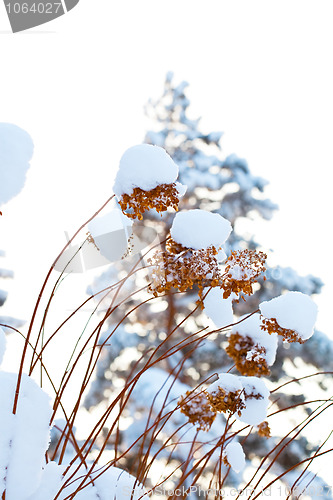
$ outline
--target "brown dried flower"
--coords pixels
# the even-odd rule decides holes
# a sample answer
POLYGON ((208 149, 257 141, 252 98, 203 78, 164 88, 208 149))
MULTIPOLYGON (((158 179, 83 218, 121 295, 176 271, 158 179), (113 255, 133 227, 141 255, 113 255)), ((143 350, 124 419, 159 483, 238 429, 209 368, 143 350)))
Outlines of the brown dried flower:
POLYGON ((207 394, 209 402, 213 410, 217 412, 221 412, 233 414, 237 412, 240 417, 242 409, 246 407, 242 398, 242 391, 239 390, 235 391, 227 391, 219 386, 218 389, 208 393, 207 394))
POLYGON ((236 332, 231 334, 229 337, 229 342, 225 352, 235 361, 236 367, 242 375, 253 376, 269 375, 270 371, 267 362, 265 358, 266 350, 263 346, 260 346, 254 342, 252 338, 248 336, 243 336, 236 332))
POLYGON ((154 257, 148 262, 153 266, 152 275, 152 281, 150 285, 150 290, 155 296, 173 288, 183 291, 190 289, 196 284, 199 288, 199 296, 201 297, 203 288, 208 285, 213 287, 219 284, 221 277, 216 255, 218 254, 218 250, 213 246, 203 249, 196 250, 184 247, 170 238, 167 243, 165 251, 156 253, 154 257))
POLYGON ((284 328, 279 325, 275 318, 266 319, 268 318, 262 318, 262 322, 261 329, 267 331, 270 335, 274 332, 283 337, 283 341, 288 341, 289 343, 298 342, 301 344, 306 343, 295 330, 289 329, 284 328))
POLYGON ((258 253, 253 250, 244 249, 246 250, 232 252, 226 263, 225 272, 223 276, 223 282, 222 286, 224 290, 224 298, 228 298, 233 293, 237 294, 241 292, 247 295, 251 295, 253 292, 252 286, 257 280, 261 273, 263 273, 266 269, 264 265, 268 255, 260 251, 258 253))
POLYGON ((264 421, 258 425, 258 434, 259 436, 268 438, 272 435, 271 434, 270 428, 267 421, 264 421))
POLYGON ((153 209, 160 213, 166 211, 168 207, 172 207, 174 210, 178 211, 179 200, 180 196, 175 182, 171 184, 162 184, 149 191, 145 191, 138 187, 134 188, 131 194, 123 194, 119 200, 120 207, 126 216, 132 219, 142 220, 143 214, 146 210, 153 209), (131 209, 130 213, 126 212, 131 209))
POLYGON ((216 411, 212 410, 212 409, 208 401, 207 395, 205 391, 198 393, 194 393, 190 391, 187 391, 185 396, 182 396, 179 402, 181 406, 181 412, 189 418, 189 422, 193 424, 198 424, 197 430, 201 430, 208 431, 215 419, 216 415, 216 411))

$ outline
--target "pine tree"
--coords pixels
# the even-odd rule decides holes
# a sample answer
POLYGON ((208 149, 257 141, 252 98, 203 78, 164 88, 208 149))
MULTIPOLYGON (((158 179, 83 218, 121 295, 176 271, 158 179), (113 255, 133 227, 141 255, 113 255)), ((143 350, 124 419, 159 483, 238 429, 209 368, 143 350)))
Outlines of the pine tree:
MULTIPOLYGON (((187 186, 187 191, 181 202, 182 210, 199 208, 220 214, 232 223, 233 230, 225 250, 228 255, 235 250, 260 248, 254 238, 242 233, 237 222, 243 218, 257 217, 270 220, 278 206, 263 196, 267 181, 252 174, 246 161, 234 155, 223 158, 220 132, 203 133, 200 129, 200 119, 189 119, 188 112, 190 103, 186 95, 187 82, 173 85, 173 76, 170 72, 166 77, 163 95, 156 101, 150 100, 146 107, 146 113, 154 123, 154 129, 147 132, 144 142, 164 147, 179 167, 179 181, 187 186)), ((112 399, 142 354, 150 347, 159 345, 177 325, 193 311, 198 296, 196 288, 184 295, 171 291, 165 296, 134 309, 146 297, 144 293, 134 295, 112 314, 108 329, 102 336, 106 339, 111 331, 115 330, 97 365, 96 377, 85 400, 86 408, 91 409, 112 399), (133 312, 124 319, 127 311, 133 308, 133 312)), ((130 402, 131 414, 135 414, 135 419, 127 428, 120 431, 117 440, 118 445, 125 447, 145 430, 149 408, 154 402, 156 387, 165 385, 157 399, 165 397, 165 387, 171 387, 172 383, 166 383, 168 374, 171 379, 177 373, 171 393, 177 384, 184 384, 184 390, 211 376, 216 372, 227 371, 234 364, 225 352, 226 335, 216 334, 203 342, 192 352, 189 345, 155 367, 154 380, 150 378, 141 380, 132 394, 130 402)), ((302 346, 296 343, 285 346, 279 345, 277 358, 272 368, 270 380, 277 382, 283 380, 285 375, 297 377, 298 371, 292 367, 301 350, 305 369, 316 368, 321 371, 333 371, 333 343, 322 333, 316 332, 314 336, 302 346)), ((260 302, 271 299, 287 290, 300 291, 309 295, 318 294, 322 286, 321 280, 311 275, 302 277, 290 268, 267 268, 268 280, 260 279, 256 292, 247 300, 239 302, 235 309, 238 316, 249 313, 257 309, 260 302)), ((136 255, 112 266, 94 281, 89 290, 91 294, 125 277, 137 260, 136 255)), ((169 231, 174 217, 174 213, 158 214, 151 210, 137 228, 141 235, 146 231, 155 230, 160 241, 164 241, 169 231)), ((188 335, 203 329, 207 326, 207 316, 199 309, 191 316, 191 320, 175 330, 170 341, 165 342, 160 352, 167 351, 188 335)), ((277 472, 288 469, 309 454, 312 445, 303 437, 293 448, 292 454, 287 449, 279 455, 275 466, 277 472)), ((254 454, 262 458, 272 447, 276 437, 264 441, 254 434, 243 445, 249 456, 254 454)), ((299 404, 305 412, 309 411, 304 403, 307 397, 301 390, 299 394, 285 394, 282 389, 272 398, 280 409, 299 404)), ((125 282, 122 293, 116 298, 118 302, 142 286, 141 278, 133 277, 125 282)), ((123 464, 132 472, 138 467, 137 456, 133 449, 133 455, 123 464)), ((151 456, 157 450, 160 437, 156 439, 149 452, 151 456)), ((317 377, 316 381, 324 387, 326 377, 317 377)), ((152 413, 151 419, 157 418, 158 412, 157 408, 152 413)), ((149 445, 142 442, 142 449, 149 445)), ((172 433, 172 425, 166 432, 172 433)), ((221 419, 221 433, 224 427, 221 419)))

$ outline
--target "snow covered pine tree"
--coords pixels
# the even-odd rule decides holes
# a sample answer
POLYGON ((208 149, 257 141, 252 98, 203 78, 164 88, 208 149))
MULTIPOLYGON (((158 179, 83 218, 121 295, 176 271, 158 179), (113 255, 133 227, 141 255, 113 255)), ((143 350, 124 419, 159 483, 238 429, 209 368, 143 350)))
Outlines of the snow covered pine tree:
MULTIPOLYGON (((322 281, 312 276, 301 277, 290 268, 268 268, 264 274, 265 255, 254 240, 238 231, 238 218, 257 216, 269 220, 278 206, 262 196, 267 181, 251 173, 246 161, 234 155, 222 158, 219 132, 201 133, 198 120, 188 118, 189 101, 185 93, 187 82, 174 86, 171 72, 166 78, 164 91, 160 100, 148 102, 146 113, 154 122, 154 129, 146 134, 145 143, 163 147, 179 167, 178 181, 187 186, 186 192, 177 184, 171 168, 169 178, 161 179, 159 189, 147 185, 148 196, 140 186, 132 191, 121 184, 122 172, 118 173, 115 189, 121 208, 132 218, 137 218, 136 231, 139 235, 155 230, 161 242, 161 252, 151 261, 150 288, 157 298, 150 301, 146 290, 137 293, 145 284, 140 273, 132 273, 130 279, 125 279, 139 260, 135 255, 113 265, 91 284, 89 292, 93 294, 113 283, 124 280, 122 287, 112 299, 118 306, 108 321, 108 326, 100 340, 100 345, 107 340, 97 365, 96 377, 85 400, 87 409, 106 406, 136 371, 142 357, 151 349, 157 349, 166 356, 155 366, 141 376, 129 397, 127 419, 110 440, 109 448, 116 446, 120 464, 141 481, 151 479, 155 469, 147 464, 159 461, 166 475, 179 464, 179 473, 185 486, 192 484, 195 473, 186 473, 193 466, 193 438, 202 443, 202 455, 207 451, 207 441, 216 442, 226 431, 226 421, 221 412, 227 411, 226 418, 230 422, 230 416, 244 413, 249 417, 241 420, 257 427, 257 431, 241 438, 248 464, 258 456, 276 477, 309 457, 315 449, 303 434, 292 440, 292 446, 286 446, 286 438, 278 437, 281 427, 269 427, 265 420, 269 391, 260 377, 270 375, 266 385, 271 389, 272 413, 279 412, 279 418, 309 418, 314 410, 307 401, 316 399, 302 380, 292 384, 294 390, 284 391, 282 382, 299 377, 298 359, 302 358, 306 375, 314 367, 323 372, 333 372, 333 344, 324 334, 317 332, 305 343, 308 333, 302 334, 293 322, 283 321, 278 325, 277 315, 270 315, 275 303, 269 301, 289 290, 303 293, 290 296, 300 326, 302 313, 297 315, 298 306, 303 311, 302 297, 320 293, 322 281), (210 222, 199 217, 199 210, 230 221, 233 230, 226 225, 220 232, 225 234, 218 242, 212 238, 198 244, 192 234, 201 234, 210 222), (182 411, 166 421, 163 430, 155 430, 153 424, 181 393, 182 411), (259 308, 263 315, 267 312, 266 323, 261 324, 259 313, 223 331, 207 334, 207 316, 211 318, 210 327, 220 329, 238 321, 259 308), (171 206, 176 207, 178 189, 182 212, 177 215, 165 210, 165 197, 171 194, 171 206), (231 369, 235 375, 222 375, 206 392, 201 385, 204 380, 213 381, 215 373, 225 373, 231 369), (262 402, 262 409, 256 419, 246 407, 253 400, 262 402), (214 386, 231 403, 232 412, 227 406, 217 404, 222 395, 216 394, 217 403, 214 407, 214 386), (219 261, 227 257, 217 247, 222 245, 225 253, 229 256, 221 282, 219 261), (185 414, 194 425, 190 430, 182 419, 185 414), (199 258, 204 264, 200 269, 191 267, 199 258), (170 436, 182 445, 167 444, 170 436), (279 381, 281 385, 277 391, 270 383, 279 381), (183 436, 175 430, 184 425, 183 436), (292 342, 283 346, 283 337, 292 342), (194 228, 187 241, 188 228, 194 228), (246 300, 235 301, 241 294, 246 300), (208 429, 209 437, 201 437, 208 429), (183 340, 193 338, 193 344, 183 340), (127 450, 137 440, 137 446, 127 450)), ((244 459, 243 453, 233 442, 225 449, 223 459, 234 471, 228 475, 227 484, 239 486, 240 478, 237 474, 244 459)), ((209 486, 209 473, 216 472, 216 460, 207 461, 201 476, 204 485, 209 486)), ((323 374, 311 379, 324 398, 328 376, 323 374)), ((280 479, 291 487, 297 476, 291 472, 280 479)), ((307 479, 323 488, 323 481, 310 474, 307 479)), ((324 490, 326 498, 331 498, 328 487, 324 490)), ((309 311, 311 325, 315 311, 309 311)), ((128 158, 136 151, 126 152, 128 158)))

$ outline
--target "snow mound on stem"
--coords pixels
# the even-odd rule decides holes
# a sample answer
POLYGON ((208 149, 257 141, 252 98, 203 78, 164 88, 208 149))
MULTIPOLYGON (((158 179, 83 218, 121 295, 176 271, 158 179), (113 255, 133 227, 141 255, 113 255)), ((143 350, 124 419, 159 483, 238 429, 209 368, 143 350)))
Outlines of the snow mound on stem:
POLYGON ((12 413, 17 380, 17 375, 12 373, 0 372, 0 425, 1 429, 0 438, 0 496, 6 489, 6 500, 26 500, 37 488, 40 482, 42 474, 42 467, 45 463, 45 453, 48 447, 50 432, 49 424, 51 413, 50 398, 31 378, 23 374, 21 382, 16 415, 12 413))
POLYGON ((217 249, 225 243, 232 230, 230 222, 218 214, 198 209, 183 211, 176 215, 171 228, 170 233, 173 240, 185 247, 197 250, 204 249, 213 246, 217 249))
POLYGON ((268 319, 275 319, 280 327, 287 329, 294 330, 303 341, 308 340, 313 334, 318 311, 318 307, 310 297, 300 292, 291 291, 274 298, 269 301, 262 302, 259 307, 262 315, 268 319))
MULTIPOLYGON (((120 197, 124 194, 131 194, 134 189, 138 187, 144 191, 149 191, 155 188, 159 185, 167 184, 171 184, 175 182, 178 176, 178 167, 172 159, 164 149, 160 147, 147 144, 140 144, 127 149, 121 158, 113 189, 116 196, 120 197)), ((178 190, 181 191, 181 184, 178 190)))
POLYGON ((232 442, 228 444, 223 452, 223 458, 225 458, 227 462, 236 473, 241 472, 245 467, 245 455, 242 447, 240 443, 236 442, 232 442))

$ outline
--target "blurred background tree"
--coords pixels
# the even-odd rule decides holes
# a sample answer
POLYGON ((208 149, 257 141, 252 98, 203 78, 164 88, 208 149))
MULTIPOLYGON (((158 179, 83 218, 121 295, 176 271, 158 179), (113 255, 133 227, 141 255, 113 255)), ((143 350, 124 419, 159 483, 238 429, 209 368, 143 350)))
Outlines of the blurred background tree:
MULTIPOLYGON (((187 186, 187 193, 181 201, 181 209, 203 209, 220 214, 232 223, 233 231, 225 247, 227 255, 232 251, 246 248, 266 251, 245 228, 244 220, 261 218, 269 221, 279 207, 264 196, 267 180, 252 174, 246 160, 234 155, 223 157, 221 145, 222 132, 201 132, 199 119, 190 119, 188 113, 190 102, 186 95, 187 83, 173 84, 173 73, 167 73, 163 94, 159 99, 149 101, 145 110, 152 123, 152 129, 147 132, 144 142, 164 147, 179 167, 179 181, 187 186)), ((175 328, 194 308, 197 298, 197 289, 182 294, 174 291, 140 306, 122 321, 128 310, 148 298, 145 291, 129 299, 110 316, 109 327, 100 340, 104 340, 121 320, 121 323, 103 349, 94 380, 85 401, 86 408, 105 407, 119 390, 142 354, 151 346, 157 346, 175 329, 171 337, 163 345, 161 352, 165 352, 187 336, 211 324, 200 308, 179 328, 175 328)), ((181 383, 183 391, 196 385, 213 374, 229 370, 234 363, 225 353, 226 333, 217 333, 206 339, 193 352, 189 347, 182 349, 155 368, 154 374, 142 378, 131 396, 127 423, 118 431, 117 444, 123 450, 144 431, 150 406, 154 404, 151 418, 158 416, 158 406, 154 398, 156 391, 175 375, 175 370, 182 366, 174 381, 173 389, 181 383)), ((296 343, 285 345, 280 342, 277 355, 269 380, 276 383, 315 371, 333 371, 333 343, 325 334, 316 332, 303 346, 296 343)), ((270 299, 288 290, 299 291, 309 295, 319 294, 323 284, 320 279, 311 275, 301 277, 292 268, 268 267, 266 274, 267 280, 260 279, 254 294, 246 300, 233 305, 236 317, 255 311, 261 301, 270 299)), ((278 455, 274 466, 277 474, 306 458, 314 447, 304 436, 278 455)), ((136 261, 137 255, 110 266, 87 290, 91 294, 125 277, 136 261)), ((151 210, 136 226, 141 235, 148 229, 154 229, 162 242, 169 232, 175 214, 167 213, 162 216, 151 210)), ((281 390, 273 394, 272 399, 280 409, 298 405, 307 413, 311 411, 307 405, 301 405, 310 397, 303 384, 298 383, 299 390, 286 393, 281 390)), ((264 457, 277 441, 277 436, 262 440, 255 432, 243 444, 248 458, 264 457)), ((119 301, 145 284, 139 275, 125 282, 119 301)), ((140 459, 135 447, 121 462, 133 474, 138 468, 140 459)), ((210 430, 216 435, 223 433, 223 417, 210 430)), ((316 377, 316 388, 325 390, 327 377, 316 377)), ((153 456, 164 436, 159 436, 147 453, 153 456)), ((187 455, 184 450, 173 456, 180 461, 187 455)), ((159 453, 162 463, 166 456, 166 451, 159 453)), ((238 482, 231 473, 228 481, 238 482)), ((148 447, 148 442, 142 444, 142 450, 148 447)))

